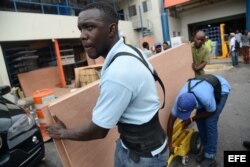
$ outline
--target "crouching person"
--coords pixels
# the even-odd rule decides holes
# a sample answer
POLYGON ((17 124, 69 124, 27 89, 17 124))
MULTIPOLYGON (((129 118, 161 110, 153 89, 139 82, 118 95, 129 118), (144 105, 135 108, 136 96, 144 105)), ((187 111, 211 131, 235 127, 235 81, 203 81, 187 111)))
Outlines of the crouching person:
POLYGON ((216 76, 209 74, 205 74, 192 79, 188 80, 177 96, 176 101, 172 109, 168 122, 167 132, 168 134, 168 145, 170 149, 170 153, 173 153, 172 143, 172 139, 173 127, 174 123, 177 118, 183 120, 184 127, 186 127, 192 122, 196 122, 198 128, 202 143, 203 147, 201 151, 198 155, 196 159, 197 163, 200 163, 201 167, 216 167, 216 162, 215 158, 217 149, 218 127, 217 125, 221 113, 227 100, 231 87, 225 79, 220 76, 216 76), (190 118, 191 112, 197 108, 195 116, 191 117, 190 118))

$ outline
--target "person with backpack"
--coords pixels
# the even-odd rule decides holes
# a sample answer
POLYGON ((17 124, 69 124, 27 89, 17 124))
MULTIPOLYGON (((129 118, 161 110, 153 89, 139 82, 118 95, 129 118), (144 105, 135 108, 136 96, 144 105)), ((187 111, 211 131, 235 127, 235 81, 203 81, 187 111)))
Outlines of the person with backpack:
POLYGON ((238 66, 239 62, 238 64, 238 54, 240 49, 240 45, 238 41, 236 40, 235 33, 230 33, 231 38, 230 41, 230 54, 232 62, 232 65, 235 66, 233 67, 238 66))
POLYGON ((98 99, 92 113, 92 120, 86 125, 73 129, 68 129, 59 119, 55 117, 56 124, 47 127, 48 134, 55 139, 64 139, 82 141, 86 141, 105 138, 108 134, 109 130, 117 126, 118 131, 120 135, 116 143, 116 149, 114 155, 114 167, 131 166, 136 167, 165 166, 168 154, 166 135, 160 123, 158 113, 160 109, 160 99, 158 95, 155 80, 161 82, 158 76, 154 71, 152 66, 147 60, 143 52, 131 46, 124 44, 123 38, 119 38, 118 29, 118 17, 113 7, 104 2, 96 2, 85 6, 78 16, 78 27, 81 33, 80 38, 85 49, 89 57, 93 59, 103 56, 105 60, 102 68, 99 86, 100 92, 98 99))
POLYGON ((171 153, 173 153, 174 148, 172 146, 173 125, 177 118, 183 120, 183 125, 185 129, 191 122, 196 122, 203 147, 196 159, 196 163, 200 163, 200 167, 216 167, 216 162, 215 158, 217 149, 218 127, 218 121, 221 113, 227 100, 231 87, 227 80, 220 76, 208 74, 205 74, 188 80, 180 91, 173 106, 169 117, 167 129, 168 137, 168 145, 171 153), (190 116, 193 109, 196 109, 196 113, 194 116, 190 116))

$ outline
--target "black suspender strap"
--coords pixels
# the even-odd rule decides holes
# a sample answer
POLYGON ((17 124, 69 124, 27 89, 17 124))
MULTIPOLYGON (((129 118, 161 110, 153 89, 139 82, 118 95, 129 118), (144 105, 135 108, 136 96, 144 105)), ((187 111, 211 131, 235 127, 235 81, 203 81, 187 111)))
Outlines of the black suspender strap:
POLYGON ((165 89, 164 85, 162 81, 158 75, 155 70, 152 71, 149 66, 141 52, 136 48, 130 45, 127 45, 130 47, 137 52, 137 53, 140 57, 139 59, 139 57, 134 55, 134 54, 127 52, 120 52, 115 55, 110 62, 107 67, 107 69, 110 65, 117 57, 122 56, 131 56, 137 59, 144 64, 149 71, 150 71, 153 76, 155 81, 158 81, 161 87, 162 87, 164 98, 163 105, 162 103, 161 109, 163 109, 165 105, 165 89))
POLYGON ((198 85, 200 83, 204 81, 205 80, 201 80, 196 83, 196 84, 191 87, 191 81, 195 79, 189 79, 188 82, 188 93, 192 93, 195 97, 198 103, 202 104, 199 99, 198 99, 196 95, 192 90, 192 89, 198 85))
POLYGON ((191 87, 191 81, 194 79, 189 79, 188 82, 188 92, 192 92, 190 91, 200 83, 204 81, 205 80, 201 80, 196 83, 196 84, 191 87))

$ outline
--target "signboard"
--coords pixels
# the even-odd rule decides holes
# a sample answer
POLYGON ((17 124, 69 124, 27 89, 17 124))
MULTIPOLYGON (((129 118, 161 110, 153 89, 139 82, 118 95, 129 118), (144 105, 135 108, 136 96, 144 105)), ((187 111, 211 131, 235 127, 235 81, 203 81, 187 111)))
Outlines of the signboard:
POLYGON ((168 8, 175 5, 184 3, 189 1, 191 0, 165 0, 164 3, 164 7, 167 8, 168 8))

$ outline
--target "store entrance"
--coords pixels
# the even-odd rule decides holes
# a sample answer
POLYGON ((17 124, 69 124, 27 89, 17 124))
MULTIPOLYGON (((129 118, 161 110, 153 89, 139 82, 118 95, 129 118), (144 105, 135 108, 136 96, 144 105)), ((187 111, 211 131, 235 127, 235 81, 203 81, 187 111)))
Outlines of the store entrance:
POLYGON ((246 27, 246 21, 245 14, 239 14, 241 15, 236 15, 228 17, 205 21, 188 25, 189 35, 189 39, 192 41, 195 34, 198 30, 200 30, 204 31, 210 40, 212 40, 213 49, 211 55, 214 56, 221 56, 227 54, 228 54, 229 36, 230 32, 236 32, 236 30, 239 30, 242 34, 246 27), (223 25, 224 23, 224 26, 220 26, 223 25))
POLYGON ((197 30, 207 29, 215 27, 219 27, 221 23, 222 24, 225 24, 225 34, 229 34, 231 32, 235 32, 236 30, 243 31, 246 29, 246 19, 245 14, 241 14, 239 15, 235 15, 222 18, 214 19, 215 20, 210 20, 202 22, 191 24, 188 25, 189 37, 190 40, 192 40, 193 36, 197 30))

